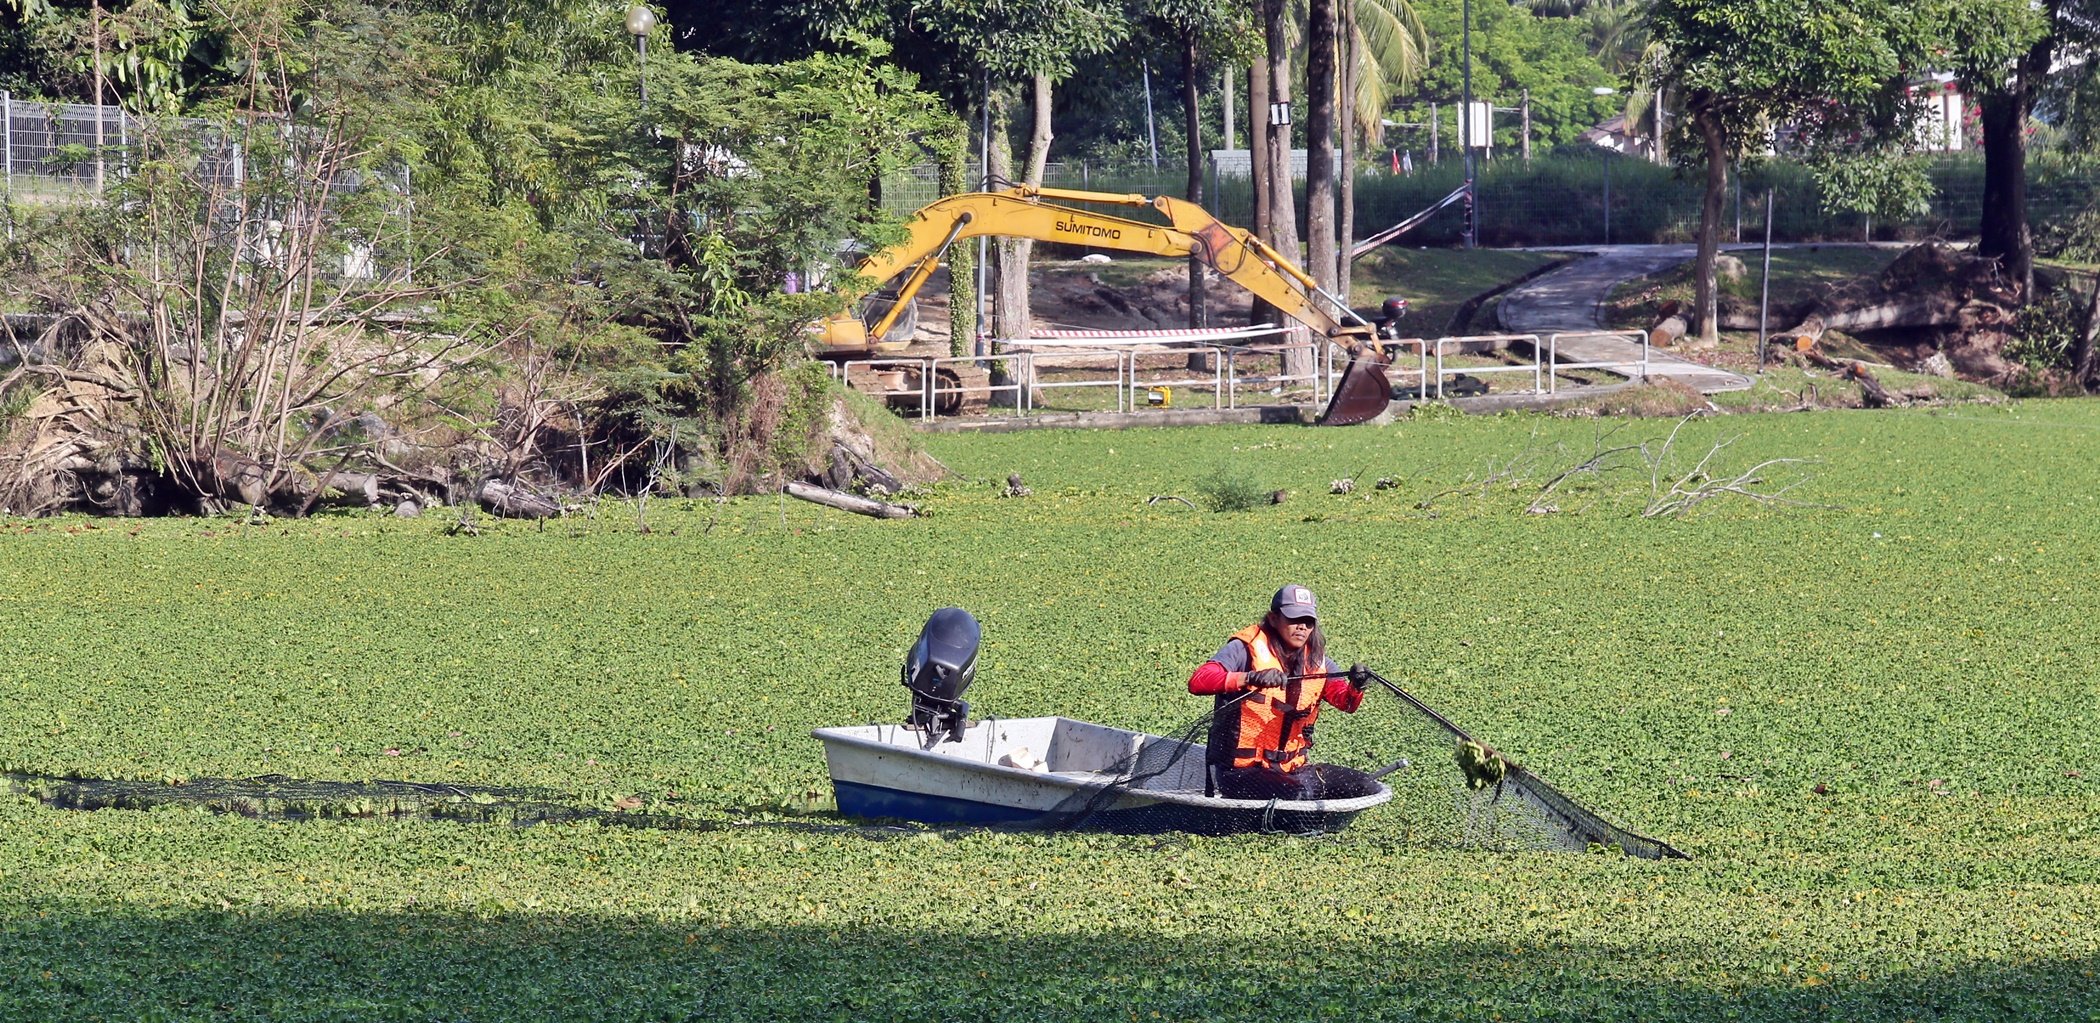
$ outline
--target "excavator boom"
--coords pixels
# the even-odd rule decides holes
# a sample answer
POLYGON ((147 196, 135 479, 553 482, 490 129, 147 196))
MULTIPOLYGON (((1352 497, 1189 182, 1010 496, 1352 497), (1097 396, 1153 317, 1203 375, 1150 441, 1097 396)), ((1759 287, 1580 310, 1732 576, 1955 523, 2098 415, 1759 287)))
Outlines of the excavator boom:
MULTIPOLYGON (((1169 197, 1018 187, 1002 191, 957 194, 919 209, 908 226, 907 240, 864 259, 855 272, 859 283, 878 287, 909 271, 898 289, 893 308, 870 328, 850 311, 823 322, 818 339, 822 357, 839 360, 901 350, 910 339, 888 337, 898 311, 927 282, 950 245, 979 236, 1015 237, 1170 257, 1197 256, 1213 270, 1349 352, 1351 363, 1320 421, 1337 425, 1364 421, 1384 410, 1390 397, 1383 355, 1373 341, 1376 332, 1337 297, 1322 290, 1304 270, 1248 232, 1223 223, 1197 205, 1169 197), (1168 221, 1162 226, 1044 200, 1153 209, 1168 221)), ((868 290, 842 290, 850 305, 867 296, 868 290)))

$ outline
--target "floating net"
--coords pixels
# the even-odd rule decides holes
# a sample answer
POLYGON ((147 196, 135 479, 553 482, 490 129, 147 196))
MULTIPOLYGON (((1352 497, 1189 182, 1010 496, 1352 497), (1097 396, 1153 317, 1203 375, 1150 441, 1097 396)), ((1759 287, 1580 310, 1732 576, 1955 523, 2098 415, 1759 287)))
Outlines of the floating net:
POLYGON ((120 779, 71 778, 12 773, 0 776, 0 787, 65 810, 146 809, 171 806, 271 820, 393 819, 441 820, 523 827, 587 821, 611 826, 684 831, 712 831, 736 828, 773 828, 803 832, 865 834, 876 838, 915 833, 925 829, 873 824, 845 824, 827 821, 729 818, 584 805, 561 793, 537 788, 478 786, 386 780, 348 781, 304 780, 276 774, 243 778, 200 778, 158 782, 120 779))

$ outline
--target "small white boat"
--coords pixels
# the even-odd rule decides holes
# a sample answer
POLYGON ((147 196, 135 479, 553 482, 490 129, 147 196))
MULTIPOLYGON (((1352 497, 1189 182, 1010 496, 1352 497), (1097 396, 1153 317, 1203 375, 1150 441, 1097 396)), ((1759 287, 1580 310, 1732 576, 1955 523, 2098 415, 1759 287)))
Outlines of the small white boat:
POLYGON ((1140 833, 1179 831, 1218 834, 1252 831, 1337 831, 1362 811, 1389 801, 1392 791, 1381 783, 1375 793, 1354 798, 1301 801, 1231 799, 1206 795, 1204 749, 1178 740, 1060 717, 972 720, 953 732, 894 724, 816 729, 813 735, 823 742, 839 811, 855 817, 900 819, 927 823, 1078 827, 1140 833))

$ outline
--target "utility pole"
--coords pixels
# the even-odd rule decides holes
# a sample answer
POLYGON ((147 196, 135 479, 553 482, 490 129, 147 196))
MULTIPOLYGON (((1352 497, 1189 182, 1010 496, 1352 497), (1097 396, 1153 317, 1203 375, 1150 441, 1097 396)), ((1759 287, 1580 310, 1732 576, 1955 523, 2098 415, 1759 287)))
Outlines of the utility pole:
POLYGON ((1158 169, 1158 155, 1152 96, 1149 74, 1149 58, 1141 63, 1142 68, 1149 153, 1152 170, 1156 173, 1158 169))
POLYGON ((1664 125, 1663 94, 1662 85, 1658 83, 1653 94, 1653 118, 1654 140, 1653 151, 1657 165, 1667 163, 1664 139, 1664 125))
POLYGON ((1528 87, 1522 90, 1521 111, 1522 133, 1522 159, 1527 165, 1532 158, 1531 131, 1531 108, 1528 87))

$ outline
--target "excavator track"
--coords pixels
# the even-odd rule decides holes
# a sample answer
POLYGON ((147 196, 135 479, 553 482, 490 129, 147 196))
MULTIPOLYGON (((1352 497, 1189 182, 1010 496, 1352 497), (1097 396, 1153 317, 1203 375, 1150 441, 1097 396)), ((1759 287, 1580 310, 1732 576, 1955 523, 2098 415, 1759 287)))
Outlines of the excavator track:
MULTIPOLYGON (((846 383, 855 389, 878 398, 901 417, 919 416, 926 405, 924 369, 908 362, 877 365, 849 365, 846 383)), ((969 363, 943 363, 936 367, 931 411, 933 415, 945 417, 982 415, 988 407, 990 371, 969 363)), ((939 343, 918 343, 885 359, 945 359, 949 354, 946 345, 939 343)))

